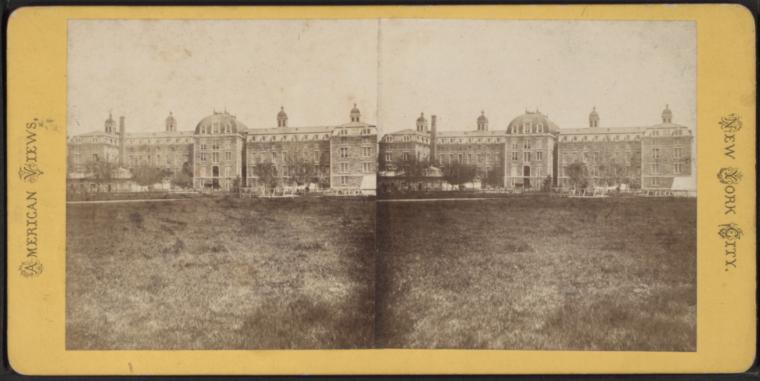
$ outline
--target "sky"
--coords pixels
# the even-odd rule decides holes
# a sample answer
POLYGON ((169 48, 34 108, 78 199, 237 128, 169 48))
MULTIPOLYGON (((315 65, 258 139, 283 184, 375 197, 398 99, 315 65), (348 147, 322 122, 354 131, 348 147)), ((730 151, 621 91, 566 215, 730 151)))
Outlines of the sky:
POLYGON ((587 127, 590 112, 595 105, 600 117, 600 127, 621 127, 659 124, 661 111, 668 103, 674 114, 674 122, 694 128, 696 110, 696 28, 692 22, 568 21, 517 21, 383 20, 381 46, 381 111, 382 127, 387 131, 412 128, 419 113, 437 114, 439 130, 475 130, 477 117, 483 109, 489 119, 489 129, 505 129, 509 122, 527 109, 541 111, 562 128, 587 127))
POLYGON ((77 20, 69 22, 68 125, 70 135, 102 129, 110 110, 115 117, 125 116, 127 130, 135 132, 163 131, 165 120, 171 110, 177 120, 179 130, 193 130, 200 120, 216 111, 227 110, 250 128, 276 127, 276 113, 284 105, 291 126, 332 125, 347 122, 354 102, 369 120, 377 120, 377 20, 319 21, 293 20, 282 21, 140 20, 77 20))
POLYGON ((483 109, 490 120, 490 129, 505 129, 510 120, 527 110, 539 109, 562 128, 585 127, 591 107, 596 106, 603 128, 658 124, 664 104, 669 104, 676 122, 696 130, 696 28, 693 22, 659 21, 522 21, 383 19, 379 20, 215 20, 78 20, 69 22, 69 135, 101 129, 110 110, 117 117, 124 114, 128 131, 161 131, 169 111, 174 112, 180 130, 192 130, 199 120, 215 111, 228 110, 251 129, 276 126, 276 114, 282 104, 288 113, 290 126, 344 124, 355 101, 361 109, 364 121, 377 124, 381 133, 414 127, 420 112, 437 115, 439 130, 475 130, 475 120, 483 109))

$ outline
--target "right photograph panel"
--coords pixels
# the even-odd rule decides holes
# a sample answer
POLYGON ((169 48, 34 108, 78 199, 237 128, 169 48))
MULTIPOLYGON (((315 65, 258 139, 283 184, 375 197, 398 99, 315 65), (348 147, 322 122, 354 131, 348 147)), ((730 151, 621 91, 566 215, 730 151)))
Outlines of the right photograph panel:
POLYGON ((379 169, 378 174, 375 347, 398 348, 528 349, 545 350, 696 351, 696 28, 693 22, 609 21, 384 20, 380 22, 378 80, 379 169))

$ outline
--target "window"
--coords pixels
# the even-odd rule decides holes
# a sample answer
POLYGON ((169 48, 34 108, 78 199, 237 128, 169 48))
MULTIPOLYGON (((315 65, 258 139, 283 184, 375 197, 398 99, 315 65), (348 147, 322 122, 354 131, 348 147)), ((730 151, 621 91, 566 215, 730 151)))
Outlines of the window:
POLYGON ((542 161, 543 159, 542 154, 544 153, 541 151, 537 151, 536 154, 536 160, 538 161, 542 161))
POLYGON ((523 146, 523 149, 526 150, 527 150, 531 149, 531 143, 526 141, 523 146))
POLYGON ((226 153, 225 151, 225 159, 226 161, 230 161, 231 159, 231 152, 227 151, 226 153))
POLYGON ((315 162, 319 162, 320 158, 320 151, 314 151, 313 159, 315 162))
POLYGON ((512 160, 515 161, 519 160, 519 153, 515 151, 513 151, 512 154, 512 160))
POLYGON ((204 162, 207 161, 207 153, 205 152, 201 152, 200 155, 200 161, 204 162))
POLYGON ((528 152, 524 152, 524 155, 523 160, 526 161, 530 161, 531 159, 531 152, 527 151, 528 152))
POLYGON ((339 149, 340 157, 341 158, 348 158, 348 148, 346 147, 342 147, 339 149))
POLYGON ((207 145, 205 144, 201 144, 200 146, 200 150, 203 151, 207 150, 207 145))
POLYGON ((224 170, 225 176, 226 177, 230 177, 231 175, 231 168, 229 167, 225 167, 225 172, 224 170))
POLYGON ((219 152, 213 152, 212 155, 212 160, 214 163, 219 162, 219 152))
POLYGON ((340 163, 340 171, 341 173, 345 173, 349 172, 349 168, 348 163, 340 163))
POLYGON ((340 176, 340 184, 342 185, 346 185, 347 183, 347 177, 345 176, 340 176))
POLYGON ((212 150, 219 150, 219 146, 218 142, 214 142, 212 145, 212 150))
POLYGON ((674 174, 681 174, 682 172, 682 164, 680 163, 674 163, 674 167, 673 168, 674 174))
POLYGON ((658 159, 659 157, 659 148, 652 148, 652 158, 654 159, 658 159))
POLYGON ((659 164, 657 163, 653 163, 650 165, 651 173, 654 174, 659 174, 659 164))
POLYGON ((391 154, 390 152, 386 152, 385 155, 385 160, 386 162, 390 162, 392 161, 391 154))
POLYGON ((674 148, 673 157, 675 159, 680 159, 681 157, 681 147, 676 147, 674 148))
POLYGON ((371 147, 362 147, 362 156, 365 157, 369 157, 371 153, 371 147))
POLYGON ((362 164, 362 169, 364 173, 368 173, 371 172, 371 163, 366 162, 362 164))

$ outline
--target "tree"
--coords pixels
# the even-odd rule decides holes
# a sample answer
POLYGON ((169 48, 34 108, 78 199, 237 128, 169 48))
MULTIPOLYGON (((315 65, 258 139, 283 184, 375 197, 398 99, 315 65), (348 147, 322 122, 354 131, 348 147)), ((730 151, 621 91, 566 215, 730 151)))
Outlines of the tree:
POLYGON ((574 189, 585 189, 589 185, 588 170, 585 164, 581 162, 576 161, 568 166, 566 170, 567 175, 570 183, 574 189))
POLYGON ((640 150, 633 151, 631 156, 630 161, 626 175, 626 182, 630 185, 632 189, 637 189, 641 187, 640 180, 641 158, 641 154, 640 150))
POLYGON ((544 179, 543 183, 541 188, 543 192, 547 192, 545 193, 551 192, 552 186, 552 177, 551 175, 547 175, 544 179))
POLYGON ((325 189, 330 187, 330 161, 329 152, 321 152, 319 160, 319 166, 316 175, 315 182, 318 184, 320 188, 325 189))
POLYGON ((147 186, 156 184, 162 181, 162 180, 171 176, 171 171, 164 169, 146 165, 140 165, 142 166, 135 167, 132 171, 132 180, 136 182, 139 185, 147 186))
POLYGON ((258 177, 258 181, 265 187, 265 193, 268 193, 269 190, 278 186, 279 180, 277 176, 277 172, 276 167, 273 163, 269 162, 258 162, 254 167, 254 174, 258 177))
POLYGON ((460 190, 464 184, 473 181, 477 173, 477 168, 472 165, 462 164, 458 162, 455 162, 443 168, 443 178, 450 184, 459 186, 460 190))
POLYGON ((503 169, 500 165, 491 169, 484 174, 484 182, 489 185, 495 187, 499 187, 503 186, 503 169))
POLYGON ((297 148, 294 150, 289 152, 285 159, 289 172, 289 177, 299 186, 312 181, 317 177, 317 168, 312 161, 308 160, 305 158, 302 150, 297 148))
POLYGON ((86 172, 91 175, 93 180, 97 182, 104 181, 108 181, 112 179, 114 171, 117 167, 116 164, 106 161, 96 160, 87 162, 86 166, 86 172))
POLYGON ((418 160, 416 157, 412 156, 410 159, 404 160, 403 159, 399 160, 395 163, 395 168, 403 172, 402 177, 410 178, 415 177, 423 177, 425 174, 425 170, 430 167, 429 161, 425 159, 418 160))
POLYGON ((625 182, 626 174, 626 169, 624 165, 615 161, 613 161, 605 165, 600 168, 608 186, 614 185, 618 185, 625 182))
POLYGON ((184 188, 188 188, 192 187, 193 181, 192 165, 188 162, 184 162, 181 170, 174 173, 171 180, 172 184, 176 186, 184 188))

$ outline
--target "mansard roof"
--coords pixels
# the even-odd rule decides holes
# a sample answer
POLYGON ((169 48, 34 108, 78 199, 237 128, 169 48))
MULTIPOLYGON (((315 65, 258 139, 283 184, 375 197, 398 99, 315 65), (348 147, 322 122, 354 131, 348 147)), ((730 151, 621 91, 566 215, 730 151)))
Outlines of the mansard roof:
POLYGON ((227 111, 219 112, 214 111, 212 114, 202 119, 197 125, 195 129, 195 134, 202 134, 206 135, 213 134, 213 127, 219 128, 217 134, 225 134, 221 130, 229 128, 231 133, 241 133, 248 129, 243 123, 237 120, 236 116, 231 114, 227 111))
POLYGON ((376 126, 367 123, 361 122, 348 122, 350 123, 346 123, 336 126, 337 127, 358 127, 363 128, 374 127, 376 126))
POLYGON ((80 134, 74 135, 73 136, 85 137, 86 136, 112 136, 119 135, 115 132, 113 133, 109 133, 102 130, 94 130, 96 131, 92 131, 80 134))
POLYGON ((418 131, 414 129, 403 129, 385 134, 385 135, 390 136, 394 136, 413 135, 426 136, 430 136, 430 132, 428 131, 418 131))
POLYGON ((480 130, 463 130, 461 131, 438 131, 436 135, 439 137, 477 137, 482 136, 487 137, 502 136, 506 135, 506 130, 486 130, 488 131, 480 130))
POLYGON ((334 128, 331 126, 307 126, 303 127, 283 127, 261 128, 252 128, 247 130, 247 134, 252 135, 266 135, 283 134, 306 133, 326 133, 330 132, 334 128))
POLYGON ((168 137, 166 138, 175 137, 183 137, 195 135, 193 131, 176 131, 174 132, 160 131, 157 132, 136 132, 132 133, 128 132, 126 134, 126 138, 155 138, 168 137))
POLYGON ((519 127, 527 124, 533 126, 542 125, 546 127, 550 133, 558 133, 559 129, 558 125, 551 121, 546 114, 544 114, 537 110, 533 111, 526 110, 523 114, 516 117, 508 124, 507 130, 512 132, 514 134, 519 127))
POLYGON ((642 133, 649 127, 583 127, 581 128, 561 128, 559 131, 560 135, 573 135, 578 134, 582 135, 603 134, 621 134, 642 133))

